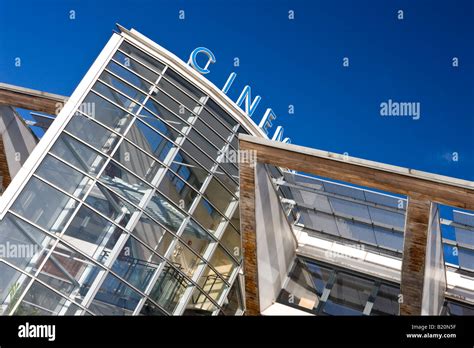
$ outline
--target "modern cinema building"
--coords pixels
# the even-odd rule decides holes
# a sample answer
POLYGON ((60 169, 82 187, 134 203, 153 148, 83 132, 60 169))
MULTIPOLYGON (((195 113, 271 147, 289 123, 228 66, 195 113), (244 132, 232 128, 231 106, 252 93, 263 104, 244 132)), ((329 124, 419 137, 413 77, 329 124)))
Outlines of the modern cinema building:
MULTIPOLYGON (((215 58, 205 47, 194 51, 209 60, 203 68, 193 55, 188 64, 134 30, 129 31, 119 26, 56 118, 36 113, 34 122, 19 121, 12 108, 0 107, 1 126, 14 118, 18 128, 3 127, 0 158, 4 185, 6 175, 12 178, 0 199, 0 315, 212 315, 273 314, 321 315, 473 314, 474 296, 474 213, 474 183, 326 153, 270 140, 267 132, 276 116, 268 109, 258 126, 251 118, 260 98, 251 99, 249 87, 245 89, 236 104, 226 96, 235 74, 221 91, 203 76, 215 58), (399 176, 399 186, 383 186, 371 170, 399 176), (26 126, 42 127, 47 131, 37 143, 26 126), (362 167, 374 181, 353 179, 362 167), (11 153, 26 153, 18 166, 11 153), (422 263, 419 272, 407 266, 422 263), (295 161, 281 162, 290 153, 295 161), (421 191, 429 185, 432 196, 421 191), (424 236, 421 243, 415 237, 424 236)), ((280 126, 270 138, 283 139, 280 126)))

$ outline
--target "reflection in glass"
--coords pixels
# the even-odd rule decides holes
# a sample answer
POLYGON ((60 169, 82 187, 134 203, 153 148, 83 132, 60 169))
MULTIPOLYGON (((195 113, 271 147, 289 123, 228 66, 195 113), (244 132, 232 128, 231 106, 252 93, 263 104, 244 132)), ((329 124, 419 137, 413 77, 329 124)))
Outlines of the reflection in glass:
POLYGON ((3 251, 2 258, 7 261, 28 273, 34 274, 44 259, 45 255, 49 252, 51 246, 55 240, 40 230, 13 215, 8 213, 0 223, 0 231, 4 232, 0 234, 0 245, 3 251))
POLYGON ((225 251, 222 247, 218 246, 215 251, 210 261, 210 263, 224 279, 228 281, 233 273, 237 265, 225 251))
POLYGON ((72 195, 73 195, 81 199, 93 182, 92 180, 78 171, 65 164, 59 160, 48 154, 43 160, 36 172, 37 175, 72 195))
POLYGON ((120 108, 104 98, 93 92, 90 92, 86 97, 83 104, 89 106, 82 111, 92 118, 120 133, 124 133, 133 116, 128 112, 121 108, 120 108))
POLYGON ((179 206, 184 210, 188 210, 191 206, 192 203, 197 196, 197 192, 194 190, 176 175, 172 172, 168 170, 163 178, 160 183, 158 190, 163 194, 172 200, 175 204, 179 206))
POLYGON ((113 158, 136 175, 150 183, 153 181, 158 171, 162 167, 159 162, 155 160, 150 156, 147 155, 129 142, 125 140, 123 140, 118 149, 114 154, 113 158))
POLYGON ((141 297, 140 294, 135 291, 130 287, 109 272, 97 293, 89 308, 94 314, 101 315, 132 315, 134 310, 138 303, 141 297))
POLYGON ((105 157, 71 137, 63 133, 58 139, 50 151, 51 152, 73 166, 95 177, 102 167, 105 161, 105 157))
MULTIPOLYGON (((13 268, 1 262, 0 263, 0 315, 8 315, 17 303, 31 279, 27 276, 17 271, 13 268)), ((18 314, 21 315, 21 311, 17 311, 18 314)))
POLYGON ((116 223, 125 228, 131 216, 136 209, 130 204, 117 195, 100 184, 96 183, 85 201, 87 203, 95 209, 116 223))
POLYGON ((164 65, 149 55, 138 49, 134 46, 128 42, 124 41, 119 48, 122 51, 126 53, 131 57, 136 60, 145 65, 156 72, 161 73, 164 67, 164 65))
POLYGON ((117 258, 112 267, 112 270, 123 279, 140 290, 144 292, 152 276, 161 262, 161 259, 142 244, 132 237, 129 237, 125 245, 119 253, 117 258))
POLYGON ((85 283, 92 283, 97 273, 97 266, 79 253, 73 250, 61 243, 59 243, 48 258, 37 277, 48 285, 76 302, 80 303, 84 298, 80 291, 81 287, 85 283))
POLYGON ((331 290, 328 300, 323 308, 323 312, 330 315, 361 315, 364 309, 371 292, 374 283, 370 281, 343 273, 338 273, 334 284, 331 290))
POLYGON ((156 158, 163 162, 167 156, 170 150, 173 146, 173 144, 167 140, 157 132, 150 127, 146 125, 142 122, 138 120, 136 120, 130 129, 126 137, 129 140, 135 144, 140 148, 152 155, 156 158))
POLYGON ((174 238, 174 237, 161 226, 157 223, 144 214, 143 213, 141 217, 136 225, 132 233, 136 237, 143 242, 148 246, 155 252, 162 256, 164 256, 174 238))
POLYGON ((53 233, 60 233, 74 211, 77 204, 75 200, 57 190, 36 178, 32 177, 15 202, 11 209, 32 222, 53 233))
POLYGON ((177 270, 167 264, 166 264, 152 290, 149 296, 154 301, 171 314, 173 313, 180 301, 187 287, 190 286, 190 282, 177 270))
POLYGON ((102 263, 106 262, 111 252, 119 238, 124 232, 119 228, 110 222, 87 207, 83 205, 79 210, 64 234, 63 239, 86 254, 102 263))

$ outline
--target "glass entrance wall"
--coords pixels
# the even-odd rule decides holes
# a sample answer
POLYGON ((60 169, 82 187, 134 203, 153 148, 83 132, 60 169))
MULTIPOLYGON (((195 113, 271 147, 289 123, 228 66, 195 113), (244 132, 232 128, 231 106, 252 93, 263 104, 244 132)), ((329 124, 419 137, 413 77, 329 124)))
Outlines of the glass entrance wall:
POLYGON ((236 290, 228 294, 241 266, 239 223, 234 223, 238 212, 238 169, 236 163, 221 163, 219 159, 223 151, 236 150, 238 132, 246 132, 235 119, 195 85, 192 80, 158 59, 159 52, 145 50, 123 38, 120 44, 83 97, 83 103, 72 112, 66 126, 14 202, 6 216, 0 223, 0 238, 13 244, 34 245, 32 254, 20 260, 5 258, 0 259, 1 309, 0 314, 135 315, 160 315, 185 314, 209 315, 228 311, 229 298, 235 298, 236 290))

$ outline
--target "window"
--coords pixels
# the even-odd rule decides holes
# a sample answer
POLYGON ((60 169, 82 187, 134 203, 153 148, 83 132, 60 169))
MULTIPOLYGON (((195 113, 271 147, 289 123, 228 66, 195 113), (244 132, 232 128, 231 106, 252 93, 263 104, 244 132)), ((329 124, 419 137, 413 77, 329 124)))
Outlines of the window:
POLYGON ((92 184, 92 180, 86 176, 72 168, 50 155, 47 155, 42 162, 35 174, 42 178, 69 193, 81 199, 92 184))
POLYGON ((175 237, 164 229, 164 228, 144 214, 142 214, 141 218, 137 223, 132 233, 136 237, 143 242, 148 246, 155 252, 162 256, 164 256, 174 238, 175 237))
MULTIPOLYGON (((124 133, 132 118, 130 112, 120 108, 104 98, 93 92, 90 92, 84 100, 83 105, 87 106, 83 112, 92 118, 120 133, 124 133)), ((113 92, 103 87, 107 93, 105 94, 113 94, 113 92)), ((120 100, 119 96, 116 97, 120 100)), ((123 102, 127 101, 126 97, 125 100, 123 102)), ((116 100, 112 99, 110 100, 114 101, 116 100)))
POLYGON ((85 206, 82 206, 63 235, 63 240, 69 243, 87 255, 104 264, 105 264, 111 252, 121 235, 125 232, 104 218, 85 206))
POLYGON ((191 285, 189 281, 176 269, 166 264, 152 290, 150 293, 149 297, 169 313, 172 314, 179 303, 187 287, 191 285))
POLYGON ((160 134, 142 122, 137 120, 132 126, 126 137, 129 140, 135 144, 140 148, 152 155, 159 160, 163 162, 168 155, 169 151, 173 148, 173 143, 170 142, 160 134))
POLYGON ((101 315, 132 315, 135 308, 138 304, 141 297, 137 292, 113 275, 109 273, 97 293, 89 308, 94 314, 101 315))
POLYGON ((104 127, 100 126, 98 123, 87 117, 79 113, 76 113, 69 122, 65 130, 69 133, 74 135, 93 147, 98 150, 106 154, 110 154, 114 148, 119 138, 117 135, 109 131, 104 127))
POLYGON ((53 233, 60 233, 73 213, 77 205, 77 201, 64 194, 36 178, 32 177, 15 202, 11 209, 32 222, 53 233))
POLYGON ((112 271, 113 271, 122 278, 140 290, 144 291, 156 270, 162 260, 141 243, 132 237, 129 237, 126 243, 120 252, 112 267, 112 271))
POLYGON ((128 42, 124 41, 119 48, 122 51, 126 53, 131 57, 136 60, 145 65, 156 72, 161 73, 164 68, 164 64, 151 57, 151 56, 143 52, 128 42))
POLYGON ((73 166, 95 177, 102 167, 105 161, 105 157, 71 137, 62 133, 52 148, 50 152, 54 154, 73 166))
POLYGON ((125 140, 123 140, 118 149, 113 156, 114 160, 118 161, 125 167, 143 179, 150 183, 152 183, 159 169, 162 168, 161 164, 150 156, 147 155, 129 142, 125 140))

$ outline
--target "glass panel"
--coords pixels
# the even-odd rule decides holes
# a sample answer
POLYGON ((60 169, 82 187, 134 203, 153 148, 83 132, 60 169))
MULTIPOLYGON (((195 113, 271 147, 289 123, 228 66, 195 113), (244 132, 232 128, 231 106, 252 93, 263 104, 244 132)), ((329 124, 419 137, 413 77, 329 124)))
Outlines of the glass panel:
POLYGON ((55 248, 47 260, 40 273, 38 274, 38 278, 54 289, 57 290, 70 299, 80 303, 84 299, 84 295, 80 291, 81 286, 85 283, 92 283, 96 276, 98 267, 79 253, 71 249, 63 244, 59 243, 55 248))
POLYGON ((101 123, 111 128, 120 133, 124 133, 126 129, 132 118, 132 115, 128 112, 118 107, 95 93, 91 92, 87 96, 84 101, 88 105, 94 105, 90 112, 84 112, 89 116, 97 120, 101 123))
MULTIPOLYGON (((238 189, 238 185, 236 180, 238 180, 238 176, 234 177, 233 179, 225 172, 220 168, 222 167, 218 167, 215 172, 214 176, 219 179, 222 184, 231 192, 235 194, 237 193, 238 189)), ((236 170, 235 168, 234 166, 234 170, 236 170)), ((224 169, 228 169, 230 168, 226 168, 224 169)))
POLYGON ((189 133, 188 138, 193 141, 194 144, 198 147, 211 158, 216 161, 219 154, 218 149, 213 146, 209 141, 199 134, 194 130, 191 130, 189 133))
MULTIPOLYGON (((189 110, 182 104, 178 102, 173 99, 163 91, 159 90, 159 91, 153 93, 152 98, 157 102, 167 108, 169 113, 170 111, 185 121, 189 122, 191 121, 191 117, 195 117, 195 114, 189 110)), ((161 112, 157 115, 166 115, 167 112, 160 108, 161 112)), ((197 107, 192 111, 196 112, 198 108, 197 107)), ((149 110, 154 111, 153 108, 149 110)))
POLYGON ((212 168, 215 164, 208 156, 204 154, 201 150, 188 140, 185 140, 182 146, 182 149, 191 157, 198 163, 203 167, 209 171, 211 171, 212 168))
POLYGON ((191 219, 190 219, 183 231, 181 238, 184 242, 188 246, 192 249, 197 253, 202 256, 206 250, 209 244, 214 241, 210 235, 196 223, 191 219))
POLYGON ((225 220, 221 214, 206 200, 203 198, 201 198, 194 212, 193 213, 193 217, 204 227, 212 233, 215 233, 220 223, 225 220))
MULTIPOLYGON (((199 119, 202 120, 205 124, 211 128, 224 139, 228 139, 231 133, 231 130, 222 124, 220 119, 216 117, 204 108, 203 109, 199 114, 199 119)), ((236 137, 233 138, 236 139, 236 137)))
POLYGON ((233 272, 237 265, 225 251, 222 247, 218 246, 213 255, 210 261, 210 263, 219 273, 224 279, 228 281, 233 272))
POLYGON ((64 311, 72 303, 36 281, 35 280, 15 312, 14 315, 58 315, 64 307, 64 311))
POLYGON ((189 277, 192 277, 196 269, 202 262, 186 245, 180 242, 177 242, 175 247, 172 253, 169 257, 169 259, 173 264, 177 268, 189 277))
MULTIPOLYGON (((173 129, 171 127, 179 131, 183 132, 188 125, 182 118, 187 115, 186 120, 189 116, 188 111, 183 108, 178 110, 182 112, 179 114, 180 118, 159 103, 152 99, 149 99, 146 104, 145 107, 155 114, 159 119, 164 120, 168 124, 167 128, 173 129)), ((179 134, 175 131, 170 131, 168 132, 174 135, 171 139, 175 139, 179 134)), ((168 133, 162 133, 166 135, 168 133)))
POLYGON ((357 277, 342 273, 338 273, 334 284, 332 288, 328 299, 323 309, 324 313, 331 315, 361 315, 364 309, 373 287, 374 283, 370 281, 357 277))
POLYGON ((218 209, 221 213, 225 214, 227 210, 229 205, 233 201, 237 200, 214 178, 212 178, 206 190, 204 195, 212 205, 218 209))
POLYGON ((154 301, 171 314, 173 313, 180 301, 187 287, 190 286, 190 282, 178 271, 167 264, 166 264, 152 290, 149 296, 154 301))
POLYGON ((205 138, 220 150, 223 150, 225 145, 226 145, 226 141, 224 140, 219 136, 207 125, 201 120, 198 118, 193 125, 193 128, 198 130, 202 135, 205 138))
POLYGON ((54 233, 60 233, 74 211, 78 202, 36 178, 32 177, 26 186, 16 200, 11 209, 32 222, 37 224, 45 229, 54 233))
POLYGON ((242 257, 241 244, 241 238, 239 233, 233 228, 231 224, 228 224, 221 239, 221 243, 226 249, 230 254, 240 261, 242 257))
POLYGON ((99 77, 100 80, 117 89, 121 92, 125 94, 132 99, 138 102, 138 103, 142 103, 146 97, 145 94, 132 87, 128 84, 119 79, 110 73, 105 70, 99 77))
POLYGON ((140 219, 134 229, 132 234, 142 241, 161 256, 164 256, 170 245, 174 237, 158 224, 149 218, 143 213, 140 219))
POLYGON ((132 126, 126 137, 129 140, 135 144, 140 148, 152 155, 156 158, 163 162, 168 155, 169 151, 173 148, 173 143, 170 142, 157 132, 150 127, 146 125, 141 121, 137 120, 132 126))
POLYGON ((239 281, 237 279, 229 292, 227 297, 222 306, 222 310, 226 316, 232 316, 237 315, 242 313, 244 308, 242 303, 240 291, 239 281))
POLYGON ((105 157, 94 151, 90 148, 69 136, 63 133, 58 139, 52 148, 50 152, 60 157, 70 164, 93 176, 97 175, 105 161, 105 157))
POLYGON ((169 82, 165 78, 161 78, 158 84, 160 89, 165 91, 181 104, 188 108, 190 110, 196 112, 199 110, 200 104, 182 91, 169 82))
POLYGON ((136 209, 117 195, 103 186, 96 183, 92 189, 89 195, 86 199, 86 202, 95 209, 125 228, 131 216, 135 211, 136 209))
MULTIPOLYGON (((30 282, 30 278, 5 264, 0 261, 0 315, 6 315, 10 313, 10 312, 16 304, 23 293, 25 288, 30 282)), ((22 314, 20 310, 15 312, 20 315, 22 314)))
POLYGON ((57 186, 70 194, 81 199, 92 183, 92 180, 81 173, 77 171, 55 158, 49 155, 47 155, 42 162, 39 168, 37 169, 36 174, 51 183, 57 186))
POLYGON ((8 233, 0 233, 0 257, 28 273, 34 274, 44 259, 44 257, 49 251, 51 245, 57 240, 52 238, 40 230, 9 213, 8 213, 0 224, 0 230, 8 233))
MULTIPOLYGON (((145 109, 142 109, 137 116, 141 120, 149 126, 170 139, 176 139, 180 134, 175 128, 181 129, 181 125, 185 124, 176 117, 177 121, 170 124, 164 122, 163 119, 167 120, 169 123, 169 118, 162 118, 164 117, 159 118, 150 112, 145 109)), ((160 114, 157 115, 160 116, 160 114)))
MULTIPOLYGON (((228 287, 226 283, 209 267, 207 266, 204 272, 199 279, 197 283, 203 290, 208 296, 216 302, 218 302, 222 294, 228 287)), ((202 296, 196 299, 193 293, 193 302, 197 301, 194 303, 199 304, 199 303, 204 304, 210 301, 202 296)))
POLYGON ((237 121, 236 121, 216 103, 212 100, 208 99, 206 103, 206 107, 212 114, 226 125, 229 129, 233 129, 237 124, 237 121))
POLYGON ((134 113, 141 107, 137 102, 132 100, 120 93, 114 90, 98 80, 92 88, 94 91, 107 98, 111 101, 129 111, 130 112, 134 113))
POLYGON ((107 220, 85 206, 82 206, 65 232, 62 238, 86 254, 102 263, 106 263, 107 259, 119 238, 124 232, 107 220))
POLYGON ((147 316, 165 316, 166 314, 167 313, 163 311, 157 306, 149 300, 147 300, 144 304, 140 312, 140 315, 147 316))
POLYGON ((238 205, 230 221, 234 227, 237 231, 240 231, 240 208, 238 205))
POLYGON ((184 218, 184 214, 172 204, 158 192, 155 193, 151 200, 145 209, 152 217, 168 229, 173 232, 177 232, 184 218))
POLYGON ((372 308, 370 315, 399 315, 399 305, 398 298, 400 290, 394 287, 381 284, 379 289, 372 308))
POLYGON ((138 205, 140 202, 143 196, 152 190, 151 186, 146 183, 120 166, 110 160, 99 179, 99 180, 109 188, 121 195, 130 201, 138 205))
POLYGON ((198 89, 192 84, 186 80, 173 70, 170 68, 168 68, 165 74, 165 77, 170 81, 181 88, 184 92, 191 96, 198 101, 204 102, 203 101, 205 96, 205 94, 198 89))
POLYGON ((129 237, 126 243, 120 252, 112 267, 112 269, 116 274, 141 291, 145 290, 149 282, 162 260, 142 244, 132 237, 129 237))
POLYGON ((97 293, 89 308, 94 314, 103 315, 132 315, 141 297, 140 294, 135 291, 116 277, 109 273, 97 293))
POLYGON ((206 316, 210 316, 218 308, 197 288, 195 288, 191 296, 191 300, 187 305, 183 315, 206 316))
POLYGON ((177 205, 184 210, 189 210, 189 209, 197 194, 198 193, 189 186, 182 180, 172 172, 168 170, 163 178, 160 183, 158 190, 163 194, 169 198, 177 205))
POLYGON ((322 267, 312 262, 308 262, 297 258, 294 268, 290 273, 288 282, 285 287, 281 292, 278 298, 278 302, 303 310, 315 311, 320 303, 320 298, 333 271, 323 267, 322 267))
POLYGON ((143 64, 149 67, 153 70, 157 72, 161 73, 164 67, 164 65, 149 55, 143 52, 134 46, 124 41, 119 48, 121 50, 126 53, 133 58, 137 60, 143 64))
POLYGON ((174 172, 179 174, 186 182, 192 186, 197 190, 199 190, 204 182, 208 175, 208 172, 201 167, 194 159, 184 152, 180 150, 175 157, 170 167, 174 172))
POLYGON ((117 51, 114 55, 113 59, 128 68, 132 70, 139 75, 143 77, 149 81, 155 83, 159 75, 150 69, 132 59, 125 55, 121 52, 117 51))
POLYGON ((141 178, 151 183, 154 179, 159 169, 162 168, 161 164, 149 156, 144 153, 127 141, 124 140, 118 149, 115 153, 113 158, 119 162, 128 169, 139 176, 141 178))
MULTIPOLYGON (((110 61, 106 68, 108 70, 119 76, 133 85, 137 87, 144 92, 148 92, 151 88, 152 85, 148 82, 139 77, 138 75, 128 70, 121 65, 113 61, 110 61)), ((154 83, 156 81, 149 81, 154 83)), ((146 71, 145 69, 144 67, 144 71, 146 71)), ((122 56, 123 59, 123 53, 122 56)))
POLYGON ((104 127, 100 126, 98 123, 87 117, 77 112, 72 118, 65 129, 70 133, 76 136, 88 144, 106 154, 108 154, 114 149, 119 137, 115 134, 109 131, 104 127))

